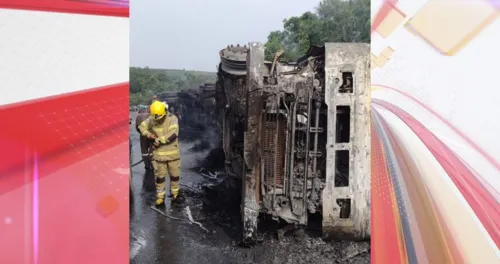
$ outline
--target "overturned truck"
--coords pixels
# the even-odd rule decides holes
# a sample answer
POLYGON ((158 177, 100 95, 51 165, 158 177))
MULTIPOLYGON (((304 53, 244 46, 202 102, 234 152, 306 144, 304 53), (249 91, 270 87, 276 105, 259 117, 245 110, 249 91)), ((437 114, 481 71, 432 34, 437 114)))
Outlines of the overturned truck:
POLYGON ((306 55, 294 63, 285 63, 278 60, 280 54, 276 54, 273 61, 264 61, 264 46, 258 43, 251 43, 247 46, 229 46, 219 52, 221 60, 218 71, 218 80, 215 87, 216 113, 222 132, 222 141, 225 157, 226 175, 242 183, 242 217, 245 242, 252 243, 256 240, 257 220, 259 214, 264 213, 296 225, 307 225, 308 214, 321 213, 323 232, 326 238, 354 240, 362 240, 370 238, 370 49, 368 44, 328 43, 323 47, 312 46, 306 55))
POLYGON ((177 91, 165 92, 157 94, 158 100, 167 102, 169 106, 169 110, 173 112, 179 119, 181 130, 202 131, 209 127, 214 125, 213 122, 215 119, 214 112, 215 114, 215 84, 211 83, 206 83, 201 85, 196 89, 191 89, 184 91, 177 91))

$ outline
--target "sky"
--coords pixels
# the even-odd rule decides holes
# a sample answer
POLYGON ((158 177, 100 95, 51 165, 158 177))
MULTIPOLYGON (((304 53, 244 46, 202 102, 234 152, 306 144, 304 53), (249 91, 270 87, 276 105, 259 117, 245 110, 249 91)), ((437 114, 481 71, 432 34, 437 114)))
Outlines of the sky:
POLYGON ((283 26, 283 20, 292 16, 298 16, 307 11, 313 11, 321 0, 255 0, 249 1, 227 0, 131 0, 130 35, 130 65, 136 67, 140 67, 210 71, 214 72, 219 61, 219 51, 231 44, 247 44, 252 41, 266 42, 268 34, 274 30, 281 30, 283 26))

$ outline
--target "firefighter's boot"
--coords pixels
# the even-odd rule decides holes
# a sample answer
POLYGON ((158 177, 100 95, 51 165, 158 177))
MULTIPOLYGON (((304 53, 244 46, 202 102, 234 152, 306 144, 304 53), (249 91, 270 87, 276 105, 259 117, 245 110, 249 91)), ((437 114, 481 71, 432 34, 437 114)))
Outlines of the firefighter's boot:
POLYGON ((180 193, 176 195, 171 195, 173 196, 172 201, 175 204, 181 204, 185 202, 185 197, 181 194, 180 193))
POLYGON ((165 195, 166 195, 165 188, 165 178, 158 178, 157 176, 156 181, 156 199, 155 203, 157 207, 158 206, 164 205, 165 195))
POLYGON ((155 205, 157 206, 161 206, 164 205, 164 200, 165 198, 163 193, 163 195, 157 194, 156 197, 155 205))
POLYGON ((180 181, 179 183, 180 177, 178 176, 170 176, 170 193, 172 196, 172 202, 177 204, 181 203, 185 201, 184 196, 180 194, 180 181))

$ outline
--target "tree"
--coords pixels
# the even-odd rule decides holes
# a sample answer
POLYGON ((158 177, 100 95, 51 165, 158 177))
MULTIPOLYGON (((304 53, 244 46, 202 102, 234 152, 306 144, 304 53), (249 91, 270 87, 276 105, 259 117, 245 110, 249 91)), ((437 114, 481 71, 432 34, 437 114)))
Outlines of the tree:
POLYGON ((144 104, 148 103, 153 95, 163 92, 170 91, 176 91, 193 88, 196 88, 206 82, 215 82, 216 77, 216 73, 200 72, 195 71, 175 70, 151 69, 147 67, 144 68, 132 67, 130 69, 130 105, 144 104))
POLYGON ((265 45, 265 57, 269 60, 271 60, 278 51, 283 50, 284 50, 284 43, 283 45, 284 38, 284 34, 280 31, 272 31, 269 35, 267 41, 265 45))
POLYGON ((282 22, 284 27, 282 31, 274 31, 269 34, 267 42, 265 45, 267 51, 265 55, 267 60, 272 60, 275 53, 283 48, 285 52, 281 59, 288 61, 293 61, 305 54, 311 45, 317 45, 322 46, 326 42, 362 42, 366 43, 370 41, 370 0, 322 0, 314 12, 307 12, 300 16, 286 19, 282 22))

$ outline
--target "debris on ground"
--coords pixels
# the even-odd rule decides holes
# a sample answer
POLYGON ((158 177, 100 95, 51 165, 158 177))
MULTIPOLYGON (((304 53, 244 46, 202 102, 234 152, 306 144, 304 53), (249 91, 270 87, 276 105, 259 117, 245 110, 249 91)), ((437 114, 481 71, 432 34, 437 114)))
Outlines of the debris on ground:
POLYGON ((219 180, 223 179, 221 178, 223 174, 222 172, 214 171, 216 172, 210 171, 204 168, 200 168, 198 172, 200 175, 210 180, 219 180))
POLYGON ((210 233, 211 232, 207 229, 200 223, 194 220, 192 216, 191 211, 189 206, 186 206, 185 210, 188 217, 188 219, 192 224, 196 224, 197 225, 202 229, 208 233, 210 233))
POLYGON ((194 220, 194 219, 192 216, 189 206, 186 206, 185 209, 184 209, 188 218, 189 219, 184 219, 176 217, 169 215, 156 207, 154 205, 150 207, 152 210, 160 214, 169 219, 174 220, 181 221, 199 226, 200 228, 208 233, 210 233, 211 232, 207 229, 200 223, 194 220))

